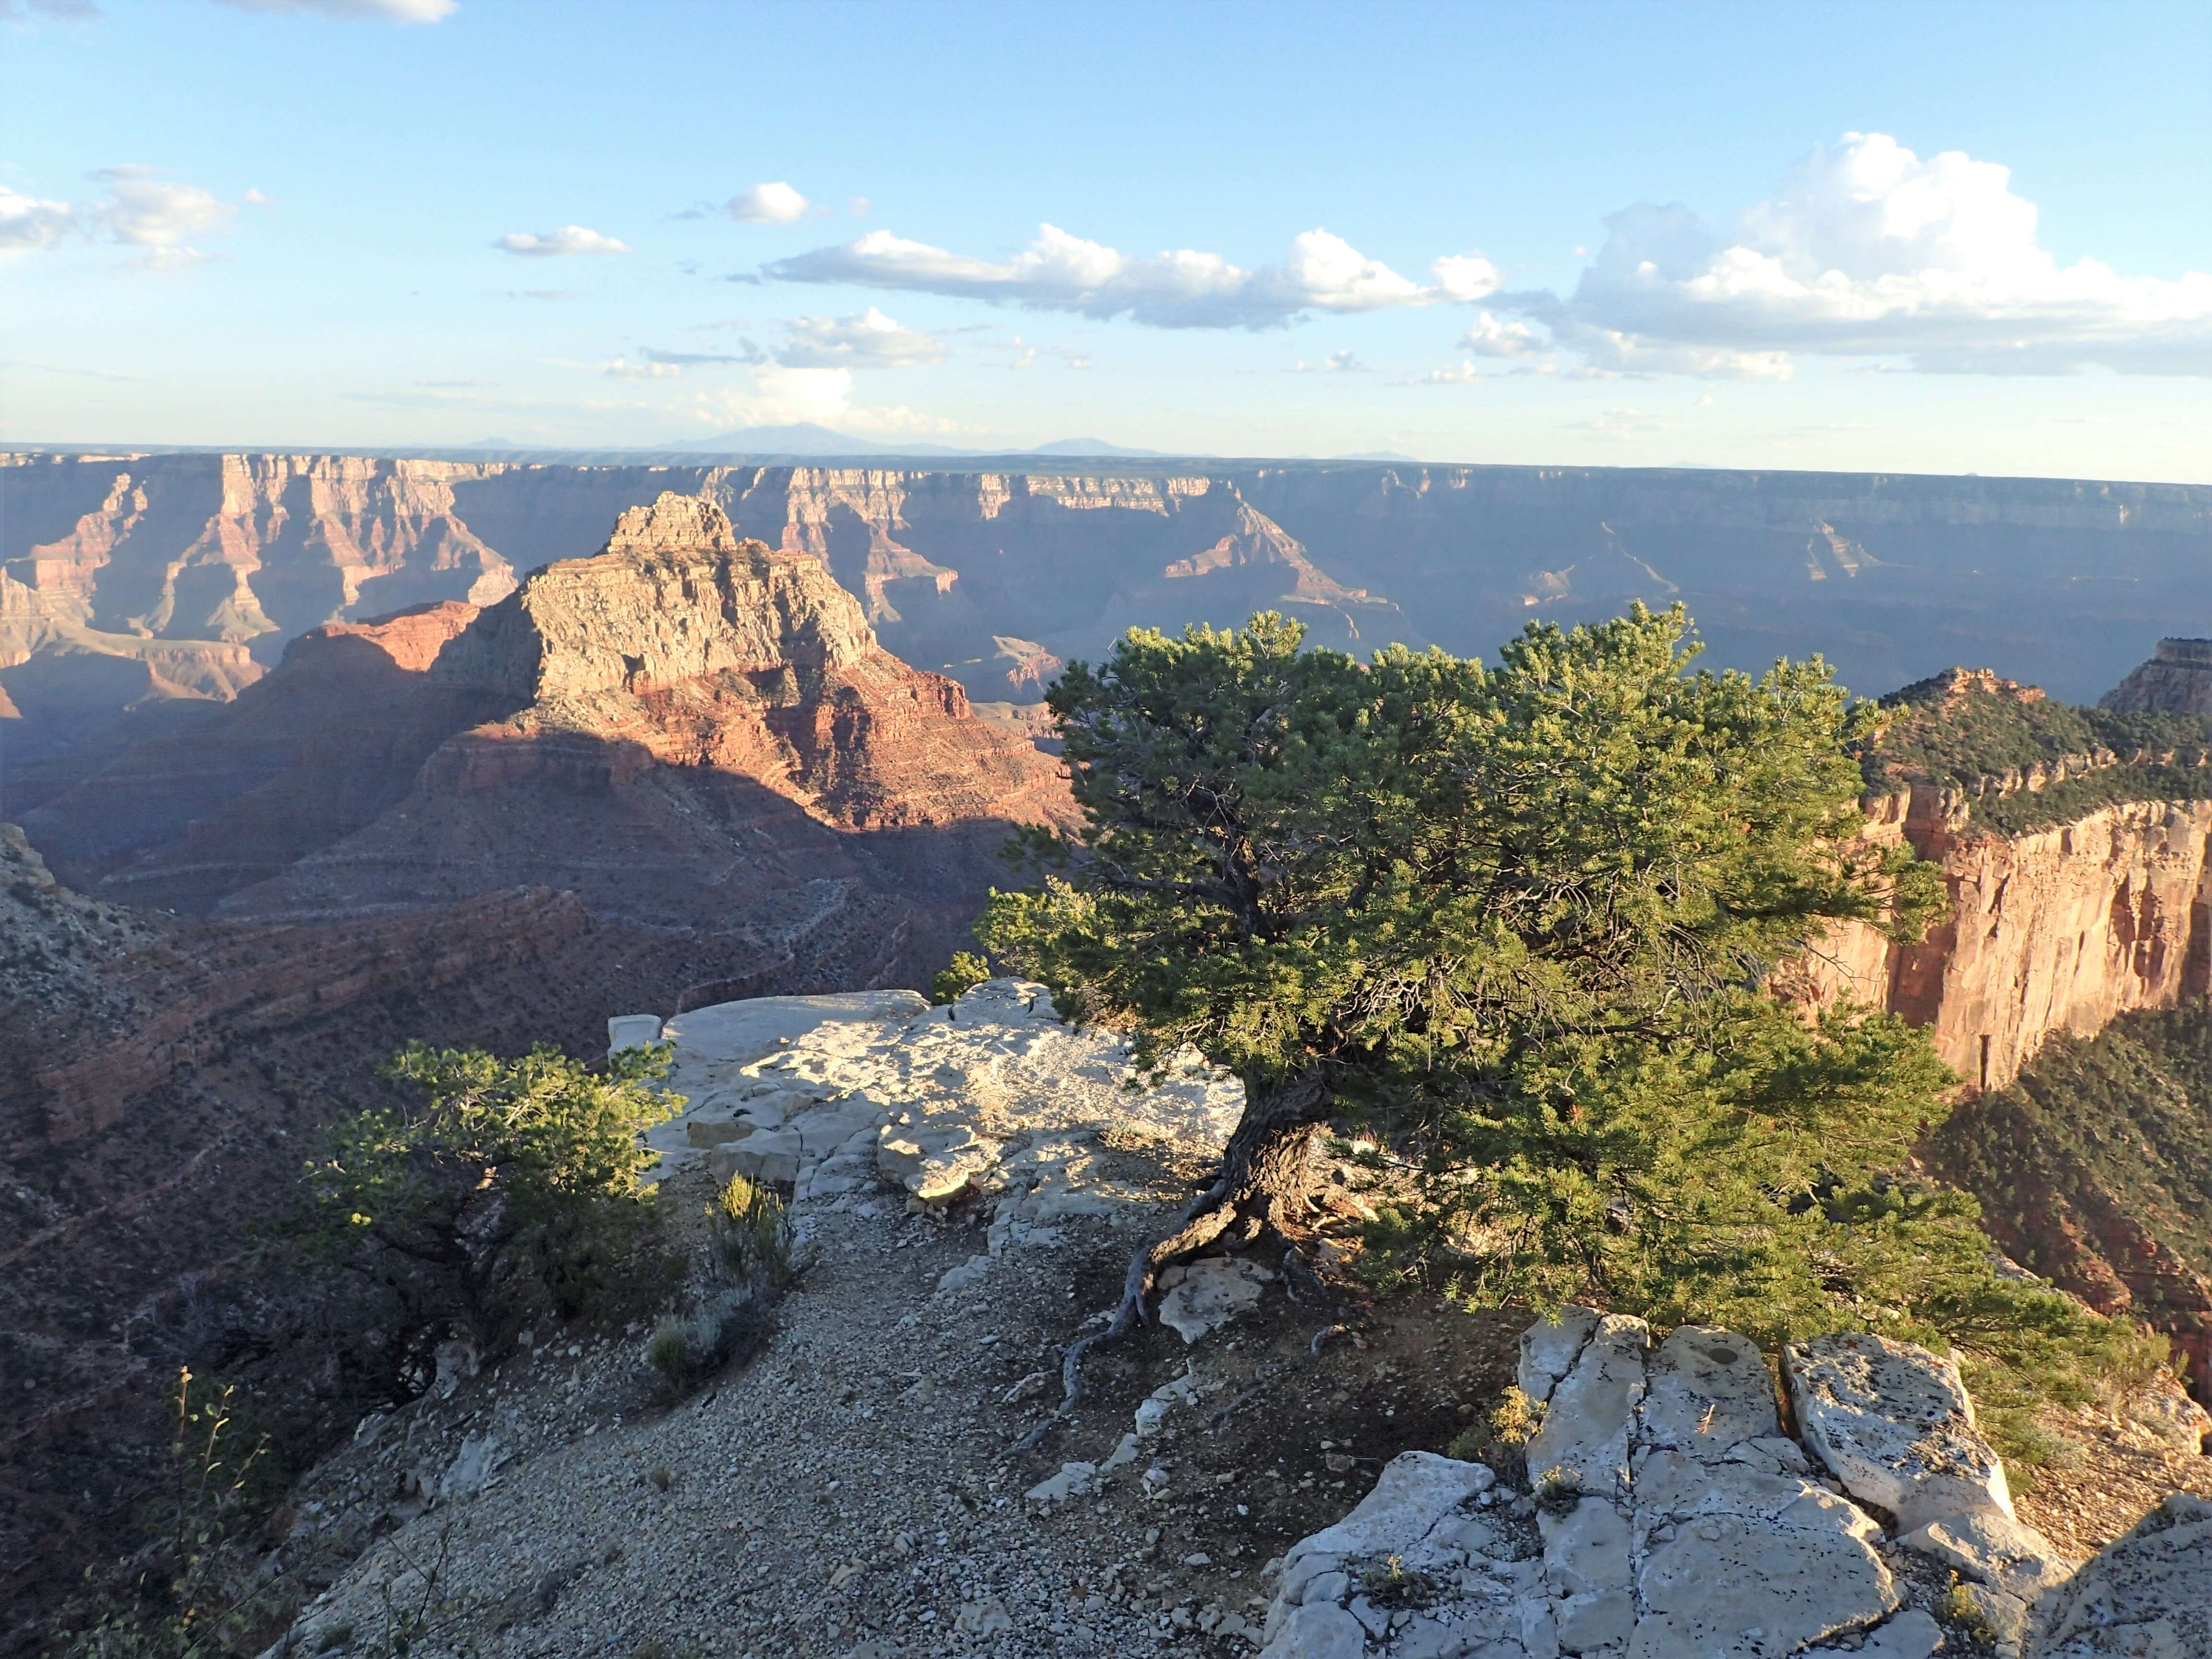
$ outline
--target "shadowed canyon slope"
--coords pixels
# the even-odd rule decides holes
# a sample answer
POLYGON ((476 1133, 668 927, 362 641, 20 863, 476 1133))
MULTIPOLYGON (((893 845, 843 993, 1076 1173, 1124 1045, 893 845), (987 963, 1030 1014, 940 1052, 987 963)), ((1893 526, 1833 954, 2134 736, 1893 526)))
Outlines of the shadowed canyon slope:
POLYGON ((537 564, 589 553, 619 513, 672 489, 715 500, 743 534, 824 561, 892 653, 959 679, 979 699, 1034 700, 1059 659, 1097 653, 1125 625, 1236 621, 1267 605, 1299 615, 1328 642, 1366 647, 1395 639, 1486 653, 1533 616, 1572 620, 1616 612, 1629 598, 1688 601, 1718 662, 1757 669, 1779 653, 1825 652, 1856 689, 1897 686, 1955 661, 1990 659, 2071 700, 2094 696, 2139 659, 2142 641, 2212 611, 2212 488, 1907 476, 1347 464, 1112 462, 1112 472, 738 465, 587 465, 240 454, 0 456, 0 687, 40 732, 158 694, 224 696, 310 628, 443 599, 491 604, 537 564))
POLYGON ((71 885, 126 903, 239 919, 320 921, 389 914, 521 886, 566 889, 600 920, 646 930, 695 962, 702 987, 801 972, 810 984, 913 981, 938 963, 975 912, 1007 828, 1068 811, 1057 768, 1013 730, 975 719, 957 683, 911 670, 881 649, 854 600, 813 560, 740 539, 711 502, 673 495, 624 514, 602 554, 548 565, 492 606, 442 600, 372 623, 330 623, 295 640, 276 667, 229 703, 181 711, 71 778, 22 815, 29 836, 71 885))
POLYGON ((257 1264, 254 1230, 278 1218, 315 1131, 392 1093, 376 1068, 410 1037, 516 1052, 539 1040, 598 1054, 611 1010, 679 1007, 741 995, 921 983, 967 933, 1012 823, 1065 817, 1070 806, 1059 769, 1018 731, 976 719, 958 685, 884 653, 854 601, 815 561, 740 539, 711 502, 672 495, 623 514, 603 553, 539 569, 495 605, 431 601, 378 622, 329 623, 294 641, 277 666, 230 702, 179 710, 27 816, 67 886, 9 825, 0 838, 0 1346, 20 1411, 0 1449, 0 1599, 30 1614, 122 1529, 159 1462, 161 1376, 180 1362, 244 1380, 289 1443, 312 1446, 386 1397, 410 1325, 345 1276, 293 1283, 257 1264))

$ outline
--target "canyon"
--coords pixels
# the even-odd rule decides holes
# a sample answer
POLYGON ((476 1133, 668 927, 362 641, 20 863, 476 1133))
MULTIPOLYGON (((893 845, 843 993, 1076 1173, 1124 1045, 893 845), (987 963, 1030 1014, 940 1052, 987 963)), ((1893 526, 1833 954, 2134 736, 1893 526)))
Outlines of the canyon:
MULTIPOLYGON (((1632 598, 1686 600, 1724 663, 1826 646, 1869 687, 1958 658, 1990 656, 2081 699, 2113 683, 2172 618, 2212 610, 2212 492, 2150 486, 1364 466, 1119 469, 1112 477, 731 466, 562 467, 325 457, 10 458, 0 571, 0 738, 10 836, 0 850, 0 1118, 5 1131, 9 1368, 33 1401, 0 1451, 10 1596, 113 1529, 159 1451, 147 1384, 181 1355, 257 1380, 295 1405, 280 1426, 314 1443, 370 1405, 395 1366, 403 1321, 322 1285, 271 1286, 240 1240, 320 1124, 388 1095, 376 1068, 404 1039, 594 1051, 610 1012, 682 1013, 749 996, 921 986, 962 942, 1013 826, 1068 823, 1071 807, 1035 699, 1066 657, 1097 653, 1120 628, 1284 609, 1347 649, 1401 638, 1485 650, 1528 618, 1607 615, 1632 598)), ((2206 861, 2212 799, 2113 800, 2045 828, 1996 834, 1988 801, 2081 775, 2073 762, 1979 785, 1901 775, 1868 790, 1869 831, 1941 866, 1949 913, 1918 945, 1849 928, 1821 945, 1822 988, 1912 1018, 1978 1097, 2003 1091, 2054 1037, 2203 997, 2211 974, 2206 861)), ((2072 1212, 2066 1284, 2100 1306, 2178 1310, 2185 1342, 2208 1329, 2182 1277, 2155 1297, 2126 1291, 2142 1238, 2072 1212)), ((2125 708, 2203 713, 2194 641, 2169 641, 2112 696, 2125 708)), ((2005 1247, 2056 1273, 2057 1248, 1996 1218, 2005 1247)))
POLYGON ((2100 482, 1870 475, 1322 463, 1025 462, 1019 467, 763 465, 683 459, 605 465, 249 453, 70 454, 0 453, 0 698, 15 775, 134 708, 233 694, 308 629, 444 600, 489 605, 538 564, 591 553, 619 514, 671 490, 713 499, 743 534, 824 562, 894 655, 957 679, 979 701, 1034 702, 1060 660, 1097 654, 1125 626, 1240 622, 1255 608, 1278 607, 1309 623, 1317 641, 1362 648, 1395 641, 1486 653, 1532 617, 1575 621, 1615 613, 1632 598, 1687 603, 1717 662, 1759 671, 1778 655, 1823 652, 1862 692, 1901 684, 1952 663, 2002 654, 2006 671, 2077 702, 2100 694, 2179 619, 2212 617, 2212 488, 2100 482))

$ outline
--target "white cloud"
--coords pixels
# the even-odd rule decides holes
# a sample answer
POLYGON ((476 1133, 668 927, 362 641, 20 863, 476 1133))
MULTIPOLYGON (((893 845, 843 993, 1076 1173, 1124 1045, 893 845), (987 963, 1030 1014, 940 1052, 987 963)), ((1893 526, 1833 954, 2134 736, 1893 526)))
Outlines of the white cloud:
POLYGON ((1346 349, 1334 352, 1320 364, 1310 363, 1303 359, 1296 360, 1288 372, 1303 373, 1318 370, 1325 372, 1366 372, 1370 366, 1358 361, 1352 350, 1346 349))
POLYGON ((188 237, 220 228, 236 210, 204 189, 161 178, 153 169, 131 165, 100 169, 88 176, 108 187, 108 198, 90 211, 112 240, 126 245, 155 249, 177 249, 188 237))
POLYGON ((810 204, 807 198, 786 182, 757 183, 730 198, 725 207, 731 217, 743 222, 787 224, 798 222, 808 214, 810 204))
POLYGON ((73 233, 82 230, 79 209, 69 203, 26 196, 4 185, 0 185, 0 250, 21 250, 53 247, 73 233))
POLYGON ((1496 270, 1478 255, 1453 256, 1434 262, 1435 285, 1424 286, 1361 254, 1341 238, 1319 228, 1297 235, 1284 262, 1249 270, 1213 254, 1182 249, 1143 258, 1044 226, 1026 248, 1003 262, 971 258, 876 230, 842 246, 818 249, 764 266, 764 275, 781 280, 857 285, 1018 304, 1032 308, 1073 312, 1101 319, 1126 315, 1140 323, 1161 327, 1260 328, 1285 325, 1310 312, 1349 313, 1472 300, 1496 289, 1496 270))
POLYGON ((1414 377, 1407 383, 1417 385, 1457 385, 1472 384, 1486 378, 1485 373, 1471 360, 1465 360, 1460 365, 1441 368, 1414 377))
POLYGON ((646 361, 634 363, 619 357, 605 364, 601 372, 608 377, 630 379, 677 379, 682 376, 684 368, 678 363, 659 360, 649 355, 646 361))
POLYGON ((213 257, 185 245, 188 238, 223 229, 237 210, 204 188, 164 178, 155 169, 139 166, 118 166, 92 171, 87 177, 106 188, 103 198, 82 204, 34 198, 0 185, 0 250, 52 249, 73 236, 108 241, 142 251, 125 263, 146 269, 177 269, 206 262, 213 257))
POLYGON ((863 313, 840 318, 800 316, 786 324, 787 343, 776 360, 786 368, 797 369, 897 367, 940 363, 945 360, 945 346, 938 337, 906 328, 872 306, 863 313))
POLYGON ((2100 366, 2124 372, 2212 374, 2212 272, 2191 272, 2174 280, 2126 276, 2089 258, 2064 267, 2036 240, 2038 209, 2012 191, 2008 168, 1953 150, 1923 159, 1887 135, 1849 133, 1835 147, 1820 147, 1790 170, 1773 199, 1745 210, 1727 234, 1713 232, 1685 207, 1638 204, 1607 219, 1608 237, 1569 297, 1521 294, 1499 300, 1547 325, 1559 342, 1585 353, 1594 366, 1638 372, 1779 378, 1791 351, 1844 356, 1900 356, 1926 372, 2064 373, 2100 366))
POLYGON ((1482 357, 1510 358, 1534 356, 1547 349, 1547 345, 1526 323, 1502 321, 1487 310, 1479 312, 1472 325, 1458 343, 1460 349, 1482 357))
POLYGON ((771 365, 753 369, 751 392, 726 391, 699 394, 689 411, 699 422, 720 428, 813 422, 849 432, 952 434, 965 429, 957 422, 923 414, 904 406, 856 405, 851 402, 852 371, 841 368, 787 368, 771 365))
POLYGON ((500 237, 492 246, 513 254, 537 257, 560 257, 582 255, 624 254, 634 251, 626 244, 581 226, 569 225, 548 233, 536 234, 514 233, 500 237))
POLYGON ((458 0, 218 0, 222 3, 240 10, 271 13, 306 13, 343 21, 379 21, 405 24, 438 22, 457 9, 458 0))

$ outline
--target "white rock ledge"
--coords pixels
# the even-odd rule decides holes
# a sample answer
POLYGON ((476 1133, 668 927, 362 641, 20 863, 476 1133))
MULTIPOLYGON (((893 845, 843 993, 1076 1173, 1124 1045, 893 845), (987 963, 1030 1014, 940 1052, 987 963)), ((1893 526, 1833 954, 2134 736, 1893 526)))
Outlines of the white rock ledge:
POLYGON ((1911 1345, 1840 1335, 1790 1349, 1784 1369, 1807 1432, 1804 1444, 1782 1431, 1774 1375, 1753 1340, 1720 1329, 1681 1327, 1653 1349, 1643 1322, 1571 1308, 1523 1334, 1518 1382, 1546 1416, 1526 1449, 1545 1502, 1500 1487, 1488 1468, 1416 1451, 1395 1460, 1352 1513, 1289 1550, 1268 1618, 1261 1659, 1777 1659, 1796 1655, 1923 1659, 1952 1648, 1930 1608, 1908 1605, 1887 1559, 1901 1545, 1952 1568, 1968 1597, 2011 1613, 2032 1659, 2212 1659, 2212 1504, 2182 1494, 2076 1573, 2045 1538, 2010 1515, 2000 1463, 1978 1432, 1954 1365, 1911 1345), (1919 1519, 1909 1535, 1887 1537, 1876 1510, 1919 1519))

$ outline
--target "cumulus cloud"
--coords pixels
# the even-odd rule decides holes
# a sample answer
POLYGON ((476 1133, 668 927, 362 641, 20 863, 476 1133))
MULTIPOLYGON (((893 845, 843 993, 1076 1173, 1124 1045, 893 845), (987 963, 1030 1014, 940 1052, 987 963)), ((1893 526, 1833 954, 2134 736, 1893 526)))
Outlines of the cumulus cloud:
POLYGON ((1495 358, 1512 358, 1534 356, 1547 349, 1547 343, 1526 323, 1502 321, 1487 310, 1479 312, 1472 325, 1458 343, 1460 349, 1476 356, 1495 358))
POLYGON ((648 357, 645 361, 632 362, 620 356, 604 365, 601 373, 609 377, 628 379, 675 379, 682 377, 683 369, 680 364, 648 357))
POLYGON ((11 250, 52 248, 82 228, 79 210, 70 203, 33 198, 0 184, 0 249, 11 250))
POLYGON ((1184 250, 1135 257, 1045 224, 1029 246, 1009 259, 996 261, 964 256, 882 231, 768 264, 763 274, 779 280, 860 285, 1071 312, 1101 319, 1125 316, 1153 326, 1258 329, 1285 325, 1313 311, 1343 313, 1479 299, 1498 288, 1498 274, 1486 259, 1473 254, 1439 258, 1431 267, 1432 284, 1423 285, 1364 257, 1342 239, 1320 228, 1298 234, 1283 263, 1247 270, 1215 254, 1184 250))
POLYGON ((1370 366, 1358 360, 1353 351, 1347 348, 1333 353, 1317 365, 1301 359, 1296 360, 1288 372, 1303 373, 1317 371, 1327 372, 1367 372, 1370 366))
POLYGON ((151 168, 125 165, 98 170, 88 176, 107 187, 107 198, 91 210, 94 218, 117 243, 151 249, 176 249, 191 236, 219 229, 236 210, 204 189, 165 179, 151 168))
POLYGON ((1437 368, 1413 377, 1408 383, 1417 385, 1462 385, 1475 383, 1486 378, 1485 373, 1471 359, 1462 361, 1462 364, 1437 368))
POLYGON ((256 12, 310 14, 343 21, 377 21, 398 23, 435 23, 456 11, 459 0, 218 0, 234 9, 256 12))
POLYGON ((941 363, 947 355, 943 342, 935 337, 906 328, 872 306, 862 313, 839 318, 800 316, 786 324, 787 344, 776 356, 780 364, 793 369, 899 367, 941 363))
POLYGON ((1500 296, 1601 369, 1772 379, 1787 373, 1787 353, 1899 357, 1922 372, 2066 374, 2096 366, 2126 372, 2212 374, 2212 272, 2192 272, 2173 280, 2126 276, 2094 258, 2063 266, 2037 241, 2038 208, 2013 191, 2008 167, 1951 150, 1923 159, 1885 134, 1847 133, 1835 147, 1819 147, 1788 173, 1772 199, 1746 210, 1727 232, 1714 231, 1685 207, 1637 204, 1606 219, 1607 239, 1571 294, 1500 296))
POLYGON ((810 207, 809 200, 786 182, 757 183, 728 199, 725 210, 734 219, 743 222, 787 224, 796 222, 806 216, 810 207))
POLYGON ((86 204, 32 197, 0 185, 0 250, 52 249, 73 238, 105 240, 139 250, 126 264, 149 269, 174 269, 207 262, 212 257, 186 245, 188 238, 222 230, 236 213, 236 204, 224 202, 204 188, 168 179, 152 167, 118 165, 94 171, 86 176, 105 190, 101 198, 86 204))
POLYGON ((550 232, 537 234, 515 233, 501 236, 492 246, 514 254, 534 257, 561 257, 581 255, 624 254, 634 252, 629 245, 583 227, 570 224, 550 232))

